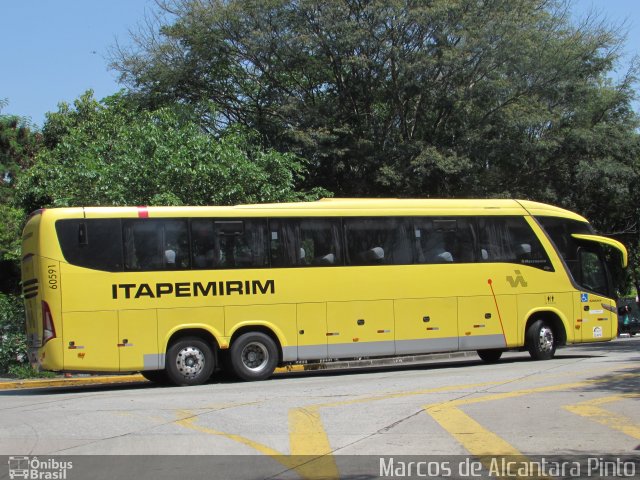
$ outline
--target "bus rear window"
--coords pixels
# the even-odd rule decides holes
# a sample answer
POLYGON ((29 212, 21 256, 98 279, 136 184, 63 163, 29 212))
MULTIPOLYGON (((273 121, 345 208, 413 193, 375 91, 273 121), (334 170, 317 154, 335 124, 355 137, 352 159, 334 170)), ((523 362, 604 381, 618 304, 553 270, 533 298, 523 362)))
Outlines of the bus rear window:
POLYGON ((56 230, 64 258, 69 263, 87 268, 108 271, 121 271, 123 259, 121 228, 121 219, 67 219, 56 221, 56 230))

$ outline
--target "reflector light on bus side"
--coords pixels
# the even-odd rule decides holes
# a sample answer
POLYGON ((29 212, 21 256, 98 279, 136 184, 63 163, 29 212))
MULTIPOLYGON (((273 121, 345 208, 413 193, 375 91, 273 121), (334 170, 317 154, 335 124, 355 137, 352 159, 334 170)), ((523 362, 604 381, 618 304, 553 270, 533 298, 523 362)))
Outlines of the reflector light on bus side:
POLYGON ((42 310, 43 332, 43 346, 50 340, 56 337, 56 333, 54 324, 50 308, 46 301, 42 301, 42 310))

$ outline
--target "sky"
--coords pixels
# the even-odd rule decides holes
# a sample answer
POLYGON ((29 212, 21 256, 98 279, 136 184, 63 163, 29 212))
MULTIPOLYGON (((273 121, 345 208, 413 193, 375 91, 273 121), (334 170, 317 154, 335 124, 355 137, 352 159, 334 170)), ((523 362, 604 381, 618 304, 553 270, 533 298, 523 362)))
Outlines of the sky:
MULTIPOLYGON (((34 126, 42 127, 46 112, 56 111, 59 101, 71 103, 88 89, 93 89, 95 98, 100 99, 117 92, 124 87, 117 82, 117 73, 108 68, 109 49, 118 41, 122 45, 129 44, 129 32, 156 8, 153 0, 0 0, 0 99, 9 102, 0 112, 28 118, 34 126)), ((632 56, 640 53, 640 0, 573 0, 572 14, 578 19, 593 11, 628 34, 622 71, 632 56)), ((640 111, 640 102, 635 102, 635 111, 640 111)))
POLYGON ((33 123, 41 127, 44 121, 46 112, 57 111, 57 104, 63 101, 71 103, 88 89, 92 89, 96 98, 100 99, 119 91, 122 87, 117 81, 117 73, 108 69, 109 50, 117 41, 125 45, 129 43, 129 30, 144 20, 145 12, 152 12, 155 8, 154 0, 0 0, 0 96, 0 100, 8 100, 8 105, 3 108, 1 114, 13 114, 30 118, 33 123))

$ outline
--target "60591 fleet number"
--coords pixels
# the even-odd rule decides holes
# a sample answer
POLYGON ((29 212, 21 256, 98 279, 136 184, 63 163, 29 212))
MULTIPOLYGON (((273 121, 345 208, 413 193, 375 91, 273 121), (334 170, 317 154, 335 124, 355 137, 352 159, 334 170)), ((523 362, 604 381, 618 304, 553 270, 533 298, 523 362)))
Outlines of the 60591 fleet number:
POLYGON ((48 286, 49 288, 54 290, 58 288, 58 275, 56 267, 56 265, 48 265, 48 286))

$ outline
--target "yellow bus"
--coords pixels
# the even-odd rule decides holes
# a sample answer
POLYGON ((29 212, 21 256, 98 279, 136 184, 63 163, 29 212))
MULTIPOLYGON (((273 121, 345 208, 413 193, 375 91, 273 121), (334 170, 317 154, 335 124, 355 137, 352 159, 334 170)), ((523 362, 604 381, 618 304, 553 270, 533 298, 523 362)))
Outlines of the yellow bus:
POLYGON ((557 346, 574 343, 606 341, 617 336, 616 303, 604 247, 615 252, 625 267, 628 255, 622 243, 596 234, 584 217, 556 207, 528 201, 492 200, 329 199, 313 202, 215 207, 98 207, 47 209, 33 213, 23 231, 22 283, 31 363, 44 370, 71 372, 141 372, 148 379, 180 385, 201 384, 221 368, 244 380, 266 379, 280 366, 298 362, 476 350, 483 360, 494 363, 506 350, 528 350, 534 359, 552 359, 557 346))

